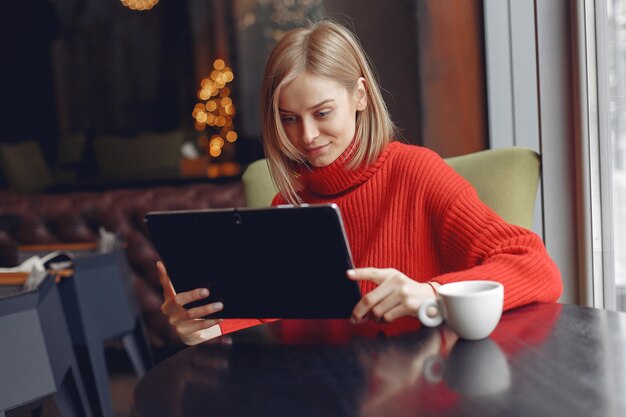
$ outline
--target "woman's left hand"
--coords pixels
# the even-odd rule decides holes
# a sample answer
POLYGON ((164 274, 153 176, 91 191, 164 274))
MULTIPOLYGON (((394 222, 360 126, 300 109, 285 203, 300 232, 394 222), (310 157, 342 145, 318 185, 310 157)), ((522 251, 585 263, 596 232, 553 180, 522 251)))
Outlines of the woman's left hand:
POLYGON ((355 268, 347 272, 348 278, 357 281, 372 281, 379 286, 362 297, 355 307, 352 313, 352 320, 358 323, 370 318, 378 322, 390 322, 402 316, 417 316, 420 305, 426 299, 435 297, 433 290, 430 285, 414 281, 398 270, 390 268, 383 269, 371 268, 355 268))

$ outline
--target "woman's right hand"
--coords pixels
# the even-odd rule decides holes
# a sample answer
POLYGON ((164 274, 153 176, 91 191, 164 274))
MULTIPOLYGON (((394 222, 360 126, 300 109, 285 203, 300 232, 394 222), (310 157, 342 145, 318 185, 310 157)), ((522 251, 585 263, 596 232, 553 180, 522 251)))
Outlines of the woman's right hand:
POLYGON ((208 289, 203 288, 177 294, 173 286, 163 263, 159 261, 157 264, 160 282, 163 288, 164 301, 161 307, 162 313, 168 317, 170 323, 175 329, 178 335, 185 344, 190 345, 195 345, 221 335, 221 330, 219 325, 224 319, 205 319, 204 317, 222 310, 223 306, 220 302, 213 303, 189 309, 186 309, 184 306, 194 301, 208 297, 209 293, 208 289))

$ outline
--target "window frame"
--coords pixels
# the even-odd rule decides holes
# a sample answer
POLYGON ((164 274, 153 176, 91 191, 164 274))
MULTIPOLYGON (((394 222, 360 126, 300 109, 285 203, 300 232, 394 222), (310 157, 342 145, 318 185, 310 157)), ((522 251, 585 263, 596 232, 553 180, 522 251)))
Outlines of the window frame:
POLYGON ((580 101, 580 139, 585 158, 583 167, 584 181, 584 191, 587 201, 587 214, 584 221, 589 237, 585 246, 585 256, 590 260, 582 287, 585 304, 595 307, 615 310, 617 306, 614 264, 614 242, 612 160, 613 151, 610 139, 609 112, 609 93, 606 34, 608 20, 606 0, 578 0, 576 6, 576 25, 578 64, 579 71, 578 82, 580 101))

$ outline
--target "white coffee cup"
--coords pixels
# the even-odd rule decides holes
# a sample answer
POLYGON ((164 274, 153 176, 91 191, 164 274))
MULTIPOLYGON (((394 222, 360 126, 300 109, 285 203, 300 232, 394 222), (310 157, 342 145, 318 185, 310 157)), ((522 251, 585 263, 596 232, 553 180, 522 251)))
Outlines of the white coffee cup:
POLYGON ((443 285, 438 288, 438 300, 428 299, 421 304, 418 312, 418 316, 423 325, 430 327, 435 327, 439 325, 445 320, 447 325, 462 338, 468 340, 479 340, 488 337, 498 324, 502 313, 504 293, 504 288, 502 284, 494 281, 462 281, 443 285), (436 308, 437 314, 431 318, 427 311, 432 307, 436 308))

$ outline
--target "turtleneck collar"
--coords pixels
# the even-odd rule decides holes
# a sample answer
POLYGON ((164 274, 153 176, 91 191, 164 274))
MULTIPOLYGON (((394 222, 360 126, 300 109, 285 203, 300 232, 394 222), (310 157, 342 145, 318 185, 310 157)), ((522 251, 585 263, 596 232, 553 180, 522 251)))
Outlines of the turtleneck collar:
POLYGON ((375 162, 368 166, 365 164, 355 169, 349 169, 347 166, 354 156, 355 142, 353 140, 346 150, 332 163, 324 167, 303 167, 300 172, 300 178, 306 191, 321 195, 328 196, 341 194, 350 190, 358 186, 366 181, 375 173, 388 157, 390 153, 399 143, 395 142, 389 143, 375 162))

